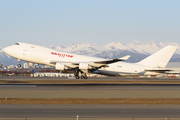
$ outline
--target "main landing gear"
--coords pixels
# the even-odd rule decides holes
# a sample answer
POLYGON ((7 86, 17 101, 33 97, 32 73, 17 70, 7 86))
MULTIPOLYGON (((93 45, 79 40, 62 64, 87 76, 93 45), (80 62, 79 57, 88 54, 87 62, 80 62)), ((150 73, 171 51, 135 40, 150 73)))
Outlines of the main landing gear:
POLYGON ((80 79, 87 79, 88 78, 85 72, 84 74, 82 71, 78 70, 76 71, 75 71, 74 75, 76 79, 82 78, 80 79))

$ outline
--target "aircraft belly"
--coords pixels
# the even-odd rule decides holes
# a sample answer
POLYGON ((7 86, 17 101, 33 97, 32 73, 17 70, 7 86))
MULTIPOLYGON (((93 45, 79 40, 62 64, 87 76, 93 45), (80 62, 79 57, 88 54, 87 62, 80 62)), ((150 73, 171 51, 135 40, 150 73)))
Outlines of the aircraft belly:
POLYGON ((142 75, 140 74, 133 73, 123 72, 109 71, 107 70, 99 70, 100 75, 101 74, 108 75, 112 76, 110 75, 119 76, 129 76, 142 75))
POLYGON ((119 72, 112 71, 104 70, 99 70, 98 72, 101 74, 113 76, 119 76, 119 72))

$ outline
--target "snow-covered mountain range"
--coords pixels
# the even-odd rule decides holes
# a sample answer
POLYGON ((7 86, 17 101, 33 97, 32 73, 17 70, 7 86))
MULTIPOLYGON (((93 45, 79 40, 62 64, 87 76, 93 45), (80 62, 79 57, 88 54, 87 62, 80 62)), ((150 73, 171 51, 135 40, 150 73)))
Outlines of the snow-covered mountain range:
MULTIPOLYGON (((137 62, 161 49, 166 46, 169 45, 177 46, 178 48, 173 56, 171 60, 172 61, 180 62, 180 45, 176 43, 170 42, 163 42, 157 43, 153 41, 146 42, 142 42, 135 40, 134 41, 130 43, 124 44, 120 42, 114 43, 116 42, 112 42, 106 45, 103 45, 103 46, 91 43, 84 43, 76 44, 64 47, 65 46, 56 45, 55 47, 54 45, 50 46, 45 46, 47 47, 61 51, 66 52, 79 54, 84 55, 99 57, 104 58, 117 58, 122 57, 126 55, 131 55, 131 56, 128 60, 128 62, 137 62)), ((0 63, 4 63, 5 65, 16 64, 17 64, 17 60, 13 59, 5 54, 2 50, 2 47, 0 47, 0 63)))

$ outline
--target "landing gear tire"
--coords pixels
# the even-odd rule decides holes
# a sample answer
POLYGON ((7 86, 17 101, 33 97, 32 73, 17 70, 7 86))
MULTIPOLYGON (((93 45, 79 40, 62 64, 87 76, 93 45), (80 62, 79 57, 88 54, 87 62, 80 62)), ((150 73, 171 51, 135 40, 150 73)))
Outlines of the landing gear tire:
POLYGON ((75 76, 76 79, 79 79, 79 76, 75 76))
POLYGON ((87 79, 88 78, 86 74, 84 77, 84 79, 87 79))
POLYGON ((21 66, 21 64, 18 64, 17 67, 20 68, 21 66))
POLYGON ((79 79, 79 75, 78 72, 75 72, 74 75, 76 79, 79 79))
POLYGON ((79 70, 76 70, 74 73, 74 77, 77 79, 81 78, 82 79, 87 79, 88 78, 86 74, 79 70))
POLYGON ((76 73, 74 73, 74 76, 78 76, 78 74, 76 73))
POLYGON ((87 79, 88 78, 87 75, 81 75, 81 79, 87 79))
POLYGON ((81 75, 81 79, 84 79, 84 77, 85 76, 81 75))

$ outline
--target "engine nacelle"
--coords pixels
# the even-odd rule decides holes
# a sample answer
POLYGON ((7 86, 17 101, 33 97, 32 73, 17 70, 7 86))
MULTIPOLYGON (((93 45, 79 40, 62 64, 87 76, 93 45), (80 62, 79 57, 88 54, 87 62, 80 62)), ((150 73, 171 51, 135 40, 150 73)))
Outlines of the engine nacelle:
POLYGON ((79 65, 79 69, 82 70, 87 70, 92 69, 92 66, 88 65, 90 64, 84 63, 80 63, 79 65))
POLYGON ((68 69, 68 67, 61 63, 58 63, 57 61, 55 68, 57 70, 64 70, 68 69))

